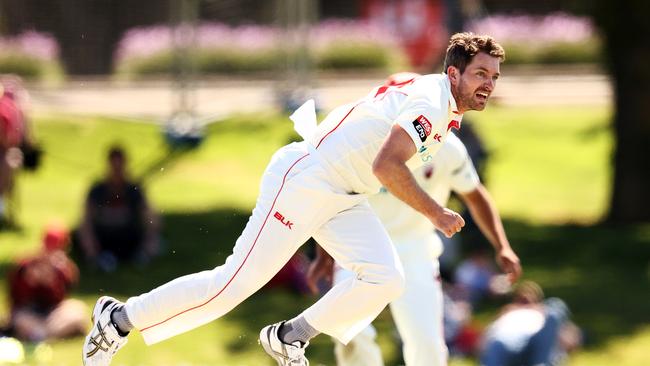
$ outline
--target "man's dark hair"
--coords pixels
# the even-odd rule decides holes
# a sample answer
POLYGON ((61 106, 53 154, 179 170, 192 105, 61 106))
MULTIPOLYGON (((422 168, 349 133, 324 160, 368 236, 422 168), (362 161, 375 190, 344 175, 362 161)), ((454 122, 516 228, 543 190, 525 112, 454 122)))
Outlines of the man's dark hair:
POLYGON ((480 52, 483 52, 491 56, 499 58, 502 63, 505 59, 505 52, 502 46, 495 41, 492 37, 485 35, 479 35, 469 32, 455 33, 450 39, 446 54, 443 73, 447 73, 448 66, 453 66, 459 69, 462 74, 465 70, 466 66, 470 63, 474 56, 480 52))
POLYGON ((119 145, 114 145, 109 148, 108 155, 108 159, 111 160, 115 158, 120 158, 125 159, 126 155, 125 151, 123 147, 119 145))

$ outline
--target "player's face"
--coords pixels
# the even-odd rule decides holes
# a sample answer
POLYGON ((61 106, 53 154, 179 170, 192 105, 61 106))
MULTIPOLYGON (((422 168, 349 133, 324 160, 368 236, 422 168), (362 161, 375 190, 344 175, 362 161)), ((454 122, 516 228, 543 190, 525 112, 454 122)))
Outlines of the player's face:
POLYGON ((498 57, 493 57, 486 53, 480 52, 474 56, 472 60, 466 67, 464 72, 457 77, 456 84, 456 100, 458 107, 461 111, 474 110, 480 111, 484 109, 492 92, 496 86, 496 82, 500 74, 500 61, 498 57))

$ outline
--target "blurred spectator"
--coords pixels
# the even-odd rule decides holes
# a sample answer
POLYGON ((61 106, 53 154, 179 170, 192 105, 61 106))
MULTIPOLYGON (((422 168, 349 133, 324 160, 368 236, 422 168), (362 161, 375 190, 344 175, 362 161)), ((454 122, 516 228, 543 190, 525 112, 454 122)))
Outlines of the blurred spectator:
POLYGON ((472 346, 467 343, 471 343, 467 336, 474 328, 472 321, 472 306, 466 301, 459 299, 454 299, 454 290, 452 286, 445 284, 443 295, 443 320, 444 324, 443 328, 445 340, 450 354, 456 356, 461 355, 465 356, 471 354, 472 346))
POLYGON ((19 99, 20 95, 25 93, 21 81, 18 77, 6 76, 0 77, 0 219, 5 220, 9 218, 8 205, 13 191, 14 183, 14 171, 22 166, 23 157, 20 148, 25 136, 26 125, 22 107, 19 99))
POLYGON ((306 278, 306 274, 309 266, 310 261, 303 251, 299 249, 291 258, 279 272, 266 284, 265 288, 286 288, 300 294, 306 294, 310 293, 306 278))
POLYGON ((16 338, 27 341, 36 342, 48 339, 65 338, 84 334, 87 329, 87 310, 85 304, 78 300, 68 298, 69 291, 78 280, 78 270, 76 266, 68 257, 65 252, 69 242, 69 237, 67 231, 58 225, 50 225, 46 231, 41 252, 33 257, 21 260, 8 273, 9 296, 11 307, 11 315, 9 325, 11 332, 16 338))
POLYGON ((494 277, 497 273, 493 265, 492 260, 486 248, 480 247, 473 250, 466 259, 460 262, 454 273, 454 282, 457 288, 460 292, 460 297, 474 305, 491 293, 491 289, 490 284, 494 277))
POLYGON ((568 320, 569 311, 566 305, 562 300, 555 298, 543 300, 544 295, 539 285, 530 281, 524 281, 518 286, 512 302, 504 307, 500 315, 489 327, 485 334, 483 348, 480 358, 481 366, 558 365, 565 359, 567 352, 574 350, 581 344, 581 334, 578 328, 568 320))
POLYGON ((15 171, 21 167, 34 171, 39 165, 41 152, 40 148, 34 143, 25 113, 29 99, 29 95, 24 87, 20 77, 13 75, 1 75, 0 80, 0 220, 13 222, 10 207, 14 186, 15 171))
POLYGON ((84 213, 78 235, 79 248, 87 260, 96 265, 103 271, 110 272, 115 270, 119 262, 128 261, 144 264, 159 253, 159 222, 158 218, 149 205, 144 192, 140 186, 128 179, 126 171, 127 160, 124 150, 120 147, 115 146, 110 149, 108 156, 108 171, 105 178, 92 186, 87 196, 84 213))

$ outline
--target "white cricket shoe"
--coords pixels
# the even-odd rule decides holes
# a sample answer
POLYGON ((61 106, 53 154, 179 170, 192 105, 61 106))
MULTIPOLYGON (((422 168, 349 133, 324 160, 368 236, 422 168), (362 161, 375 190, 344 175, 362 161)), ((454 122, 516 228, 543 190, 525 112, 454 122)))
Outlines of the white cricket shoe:
POLYGON ((110 365, 111 359, 118 350, 127 343, 127 337, 120 336, 111 319, 111 314, 114 309, 122 304, 118 300, 108 296, 103 296, 97 301, 93 310, 92 317, 93 326, 84 343, 82 351, 83 366, 106 366, 110 365))
POLYGON ((282 321, 265 327, 261 330, 259 340, 265 351, 268 354, 275 360, 279 366, 309 366, 309 362, 305 356, 305 349, 309 344, 308 342, 303 345, 298 341, 291 344, 286 344, 280 340, 278 332, 284 321, 282 321))

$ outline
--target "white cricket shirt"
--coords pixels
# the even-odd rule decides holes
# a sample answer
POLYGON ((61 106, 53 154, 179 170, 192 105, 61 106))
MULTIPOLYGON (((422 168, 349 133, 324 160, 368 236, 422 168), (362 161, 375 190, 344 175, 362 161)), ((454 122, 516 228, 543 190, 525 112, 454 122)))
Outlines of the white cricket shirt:
POLYGON ((545 316, 543 312, 537 309, 529 308, 518 309, 512 310, 500 316, 487 330, 487 337, 496 339, 505 345, 508 350, 515 351, 519 351, 524 348, 532 336, 541 330, 544 325, 545 320, 545 316))
POLYGON ((452 128, 460 128, 462 115, 457 112, 456 102, 451 93, 449 80, 446 74, 431 74, 417 77, 403 85, 377 87, 369 95, 355 103, 336 108, 318 126, 315 131, 307 140, 321 161, 336 172, 347 184, 351 192, 368 194, 377 193, 382 186, 372 171, 372 165, 393 124, 398 124, 409 134, 418 152, 407 164, 412 170, 431 159, 441 146, 452 128))
MULTIPOLYGON (((446 206, 452 190, 458 193, 465 193, 476 189, 480 183, 479 177, 463 143, 453 133, 449 134, 437 153, 427 162, 413 173, 418 184, 441 206, 446 206)), ((400 253, 416 248, 405 248, 405 246, 415 246, 429 236, 434 236, 435 226, 424 216, 383 189, 380 194, 369 197, 369 202, 384 225, 400 253)), ((438 238, 434 237, 426 250, 426 258, 437 258, 442 252, 442 243, 438 238)), ((420 255, 424 255, 420 250, 420 255)))

